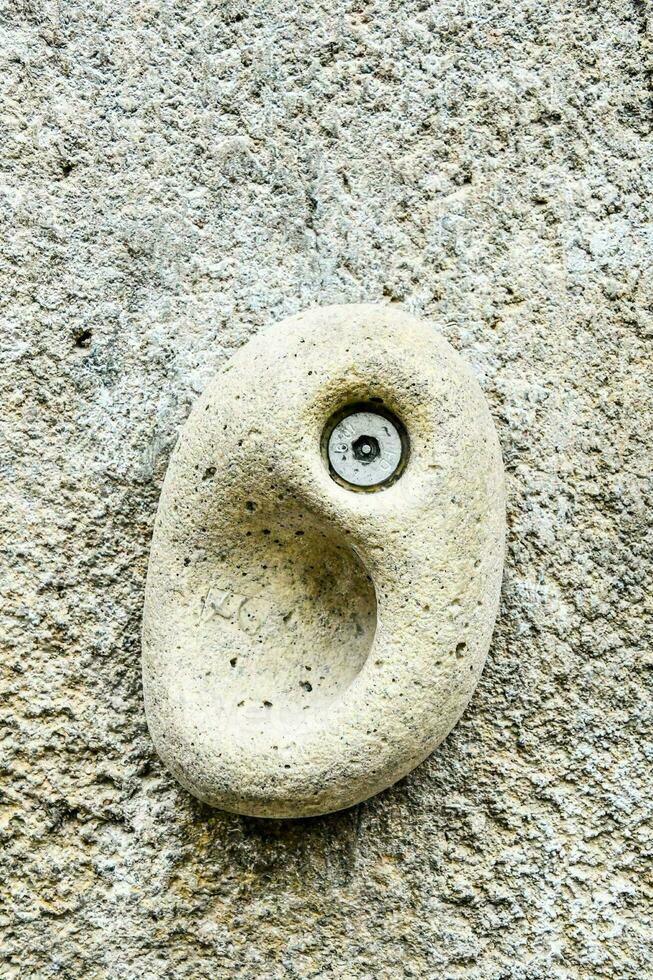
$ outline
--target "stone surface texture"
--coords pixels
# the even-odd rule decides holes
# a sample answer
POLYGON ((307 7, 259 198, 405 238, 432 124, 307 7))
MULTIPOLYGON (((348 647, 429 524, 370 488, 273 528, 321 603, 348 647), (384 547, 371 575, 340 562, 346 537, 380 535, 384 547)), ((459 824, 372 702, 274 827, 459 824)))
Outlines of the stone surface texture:
POLYGON ((641 978, 651 975, 651 554, 652 359, 650 14, 642 0, 339 3, 4 0, 0 8, 2 73, 1 208, 3 567, 1 945, 2 978, 404 978, 519 980, 641 978), (275 823, 213 811, 179 787, 157 757, 145 724, 140 671, 140 628, 150 539, 165 468, 190 406, 231 354, 264 325, 318 303, 386 302, 434 320, 477 375, 497 422, 508 476, 508 550, 499 620, 486 668, 461 722, 428 761, 388 792, 334 816, 275 823))
POLYGON ((143 626, 144 697, 149 728, 160 755, 183 785, 205 802, 247 815, 271 817, 315 816, 357 804, 405 776, 443 741, 468 704, 485 662, 499 603, 505 544, 504 472, 496 430, 480 387, 460 356, 426 323, 391 305, 347 304, 313 308, 262 331, 240 349, 207 386, 180 435, 166 475, 156 519, 146 586, 143 626), (378 492, 353 492, 333 479, 326 461, 325 439, 331 420, 355 404, 381 405, 403 423, 410 443, 406 467, 395 482, 378 492))

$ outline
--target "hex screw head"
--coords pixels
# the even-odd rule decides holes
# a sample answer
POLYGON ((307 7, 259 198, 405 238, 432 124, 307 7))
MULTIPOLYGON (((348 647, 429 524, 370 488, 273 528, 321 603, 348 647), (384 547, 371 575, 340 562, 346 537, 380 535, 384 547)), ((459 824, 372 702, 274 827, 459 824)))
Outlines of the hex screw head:
POLYGON ((354 406, 348 411, 338 413, 327 427, 326 451, 331 475, 337 482, 352 489, 363 490, 380 489, 397 479, 405 462, 407 450, 407 436, 400 422, 388 412, 378 410, 371 405, 354 406))

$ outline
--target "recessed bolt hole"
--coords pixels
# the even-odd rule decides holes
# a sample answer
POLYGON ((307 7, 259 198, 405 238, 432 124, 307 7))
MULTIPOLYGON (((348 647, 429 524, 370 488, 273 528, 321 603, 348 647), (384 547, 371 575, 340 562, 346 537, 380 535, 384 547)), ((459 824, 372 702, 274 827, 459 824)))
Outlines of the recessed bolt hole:
POLYGON ((361 491, 383 489, 399 478, 408 458, 409 446, 407 432, 399 419, 387 410, 368 403, 358 403, 346 407, 335 413, 325 427, 322 438, 322 445, 331 476, 342 485, 350 489, 361 491))

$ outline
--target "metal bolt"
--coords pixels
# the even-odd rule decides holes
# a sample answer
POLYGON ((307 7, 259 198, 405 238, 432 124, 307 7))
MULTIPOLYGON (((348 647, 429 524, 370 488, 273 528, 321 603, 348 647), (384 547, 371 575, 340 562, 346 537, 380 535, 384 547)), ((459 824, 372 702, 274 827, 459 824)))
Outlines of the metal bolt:
POLYGON ((327 442, 327 454, 331 468, 342 481, 354 487, 369 488, 388 482, 397 471, 404 458, 404 443, 397 424, 388 417, 373 410, 353 410, 333 427, 327 442))

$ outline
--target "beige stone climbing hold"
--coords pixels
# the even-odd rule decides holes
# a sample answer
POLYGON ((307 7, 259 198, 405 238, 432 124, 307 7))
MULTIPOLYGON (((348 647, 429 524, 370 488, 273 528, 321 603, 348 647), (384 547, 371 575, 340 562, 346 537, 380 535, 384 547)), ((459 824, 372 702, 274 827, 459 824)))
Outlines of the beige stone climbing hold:
POLYGON ((148 723, 158 753, 178 780, 198 798, 227 810, 269 817, 299 817, 348 807, 391 785, 427 757, 452 729, 471 697, 486 658, 498 605, 504 550, 504 482, 499 444, 482 391, 461 359, 430 325, 392 307, 357 305, 315 308, 265 330, 241 348, 200 398, 181 434, 167 472, 155 525, 146 592, 143 632, 144 691, 148 723))

